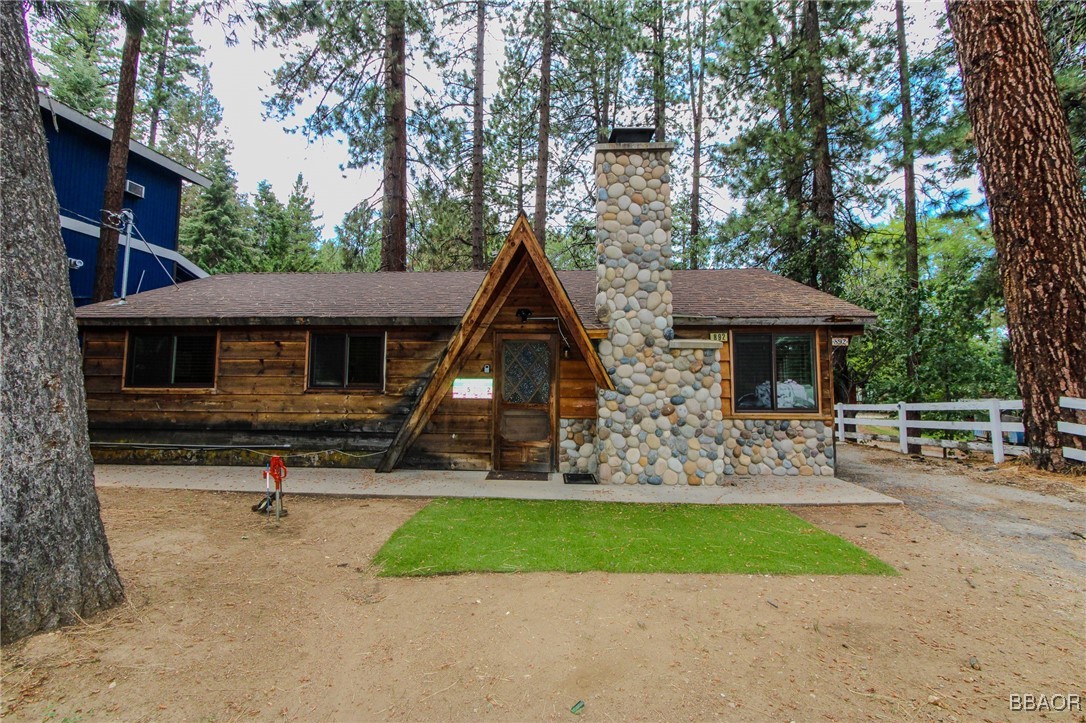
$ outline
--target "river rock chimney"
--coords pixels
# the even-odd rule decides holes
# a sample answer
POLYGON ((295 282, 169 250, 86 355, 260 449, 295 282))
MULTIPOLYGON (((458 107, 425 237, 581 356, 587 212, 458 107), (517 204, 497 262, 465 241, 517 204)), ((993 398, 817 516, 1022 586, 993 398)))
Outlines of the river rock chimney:
POLYGON ((719 342, 674 339, 670 260, 672 223, 670 163, 673 144, 652 142, 653 129, 614 129, 608 143, 598 145, 595 154, 598 254, 596 312, 608 326, 608 338, 600 342, 599 354, 617 389, 598 392, 597 440, 598 472, 601 483, 714 484, 723 470, 719 342))

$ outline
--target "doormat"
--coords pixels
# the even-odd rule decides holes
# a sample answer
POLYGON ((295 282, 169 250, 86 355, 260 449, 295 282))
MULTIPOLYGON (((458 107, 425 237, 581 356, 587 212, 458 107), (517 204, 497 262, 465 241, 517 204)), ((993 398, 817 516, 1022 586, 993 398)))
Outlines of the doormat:
POLYGON ((499 471, 495 470, 491 470, 488 474, 485 479, 489 481, 509 481, 513 480, 536 481, 549 481, 549 474, 544 472, 499 471))
POLYGON ((565 484, 588 484, 593 485, 598 484, 596 477, 590 473, 566 473, 563 475, 565 484))

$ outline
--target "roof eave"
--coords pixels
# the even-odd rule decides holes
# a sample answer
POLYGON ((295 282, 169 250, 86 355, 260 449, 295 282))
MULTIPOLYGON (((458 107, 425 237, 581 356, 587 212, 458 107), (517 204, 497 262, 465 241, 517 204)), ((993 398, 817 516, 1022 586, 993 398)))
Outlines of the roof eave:
MULTIPOLYGON (((181 164, 135 140, 130 140, 129 152, 153 162, 175 174, 183 179, 205 188, 211 187, 211 179, 181 164)), ((111 142, 114 130, 39 91, 39 106, 111 142)))
POLYGON ((876 319, 875 315, 846 317, 842 316, 785 316, 763 317, 741 317, 674 315, 676 326, 846 326, 869 325, 875 323, 876 319))
POLYGON ((77 309, 77 324, 82 327, 149 327, 176 326, 197 327, 297 326, 394 326, 398 327, 425 326, 455 327, 461 317, 409 317, 403 316, 381 317, 299 317, 293 316, 173 317, 111 316, 81 315, 77 309))

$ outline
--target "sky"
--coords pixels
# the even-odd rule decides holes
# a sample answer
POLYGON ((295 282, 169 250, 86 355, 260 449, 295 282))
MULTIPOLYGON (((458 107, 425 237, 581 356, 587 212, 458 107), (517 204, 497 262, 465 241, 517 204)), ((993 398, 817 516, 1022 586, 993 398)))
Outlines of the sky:
MULTIPOLYGON (((304 112, 282 122, 262 119, 263 102, 271 93, 270 73, 281 63, 282 49, 253 47, 251 27, 237 28, 237 45, 228 46, 218 25, 196 25, 194 29, 194 38, 206 48, 204 58, 211 66, 210 72, 215 94, 223 106, 223 133, 233 142, 234 150, 231 159, 238 177, 239 191, 253 193, 261 180, 268 180, 280 199, 285 201, 298 173, 302 172, 314 199, 315 212, 323 215, 323 238, 334 238, 334 226, 339 224, 347 211, 377 193, 381 180, 381 168, 340 169, 349 160, 345 136, 310 140, 301 133, 289 133, 287 129, 300 123, 305 117, 304 112)), ((504 50, 504 41, 499 22, 492 19, 488 26, 484 75, 484 96, 489 99, 497 90, 497 77, 504 50)), ((420 81, 433 84, 439 82, 436 73, 413 67, 420 81)), ((409 103, 413 92, 408 88, 409 103)))
MULTIPOLYGON (((198 25, 193 29, 197 41, 206 48, 205 58, 210 64, 214 92, 223 105, 223 133, 235 144, 232 159, 241 192, 254 193, 259 180, 269 180, 280 199, 285 200, 299 171, 303 174, 315 201, 315 211, 322 215, 323 237, 334 237, 334 227, 353 206, 377 193, 381 176, 379 168, 340 170, 349 157, 342 137, 309 140, 302 134, 285 132, 305 116, 281 122, 262 119, 263 101, 269 94, 269 74, 281 61, 281 49, 252 47, 250 27, 238 28, 238 44, 229 47, 218 25, 198 25)), ((913 55, 929 47, 936 34, 936 18, 946 10, 941 0, 912 0, 906 3, 907 11, 913 22, 908 41, 913 55)), ((504 45, 501 23, 492 20, 488 24, 485 95, 488 99, 493 95, 504 45)), ((883 3, 878 12, 877 20, 892 20, 893 4, 883 3)), ((422 76, 424 82, 434 82, 436 78, 422 76)), ((900 186, 900 177, 889 181, 900 186)))

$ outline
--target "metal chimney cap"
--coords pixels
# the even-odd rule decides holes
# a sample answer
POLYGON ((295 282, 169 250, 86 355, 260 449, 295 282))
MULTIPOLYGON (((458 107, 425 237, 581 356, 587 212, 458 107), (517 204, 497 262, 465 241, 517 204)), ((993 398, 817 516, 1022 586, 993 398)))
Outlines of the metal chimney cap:
POLYGON ((652 142, 655 135, 655 127, 616 127, 612 129, 607 143, 632 144, 642 144, 652 142))

